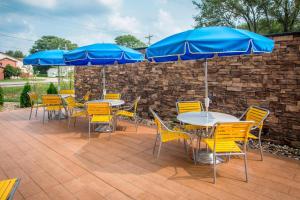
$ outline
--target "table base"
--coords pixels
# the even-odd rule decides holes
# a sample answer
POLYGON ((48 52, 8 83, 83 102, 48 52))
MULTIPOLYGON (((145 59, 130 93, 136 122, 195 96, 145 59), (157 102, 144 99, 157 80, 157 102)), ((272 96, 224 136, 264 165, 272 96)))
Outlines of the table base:
MULTIPOLYGON (((205 151, 207 150, 201 150, 203 151, 198 151, 197 156, 196 154, 196 159, 197 163, 206 164, 213 164, 213 153, 209 152, 205 151)), ((216 160, 216 164, 220 164, 221 163, 225 161, 220 157, 217 156, 216 160)))

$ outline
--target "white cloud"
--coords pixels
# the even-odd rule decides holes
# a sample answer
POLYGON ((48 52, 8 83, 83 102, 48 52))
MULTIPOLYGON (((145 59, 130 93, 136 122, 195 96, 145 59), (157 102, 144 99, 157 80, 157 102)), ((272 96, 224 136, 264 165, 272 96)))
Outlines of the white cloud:
POLYGON ((57 0, 21 0, 23 3, 33 6, 37 7, 46 8, 50 9, 55 7, 57 4, 57 0))
POLYGON ((110 9, 115 11, 120 9, 122 5, 123 1, 121 0, 98 0, 98 1, 100 4, 105 6, 110 9))
POLYGON ((108 17, 109 27, 115 30, 118 30, 131 33, 139 33, 139 28, 140 24, 138 20, 134 17, 128 16, 123 16, 118 12, 114 12, 113 14, 108 17))

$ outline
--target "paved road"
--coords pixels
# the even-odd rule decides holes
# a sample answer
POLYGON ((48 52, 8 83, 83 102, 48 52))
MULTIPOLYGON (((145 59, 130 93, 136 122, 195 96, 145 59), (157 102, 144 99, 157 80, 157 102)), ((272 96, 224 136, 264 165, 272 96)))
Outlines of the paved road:
MULTIPOLYGON (((14 82, 0 82, 0 86, 3 87, 9 87, 24 86, 27 81, 16 81, 14 82)), ((48 83, 52 82, 54 83, 58 82, 58 79, 56 78, 46 78, 43 80, 37 81, 34 83, 48 83)), ((31 83, 33 82, 31 81, 30 81, 31 83)))

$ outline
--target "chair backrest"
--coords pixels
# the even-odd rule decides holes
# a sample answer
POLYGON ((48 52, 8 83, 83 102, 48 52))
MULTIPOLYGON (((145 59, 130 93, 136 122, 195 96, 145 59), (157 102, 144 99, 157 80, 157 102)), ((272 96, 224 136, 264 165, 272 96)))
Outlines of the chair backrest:
POLYGON ((112 113, 110 103, 106 102, 97 102, 95 103, 88 103, 87 106, 87 111, 89 115, 111 115, 112 113))
POLYGON ((214 135, 215 142, 218 142, 219 140, 223 140, 229 141, 227 140, 236 141, 242 141, 247 142, 248 135, 254 123, 253 121, 242 121, 238 122, 232 122, 216 123, 213 128, 212 130, 214 135))
POLYGON ((199 101, 179 101, 175 103, 177 104, 176 105, 177 113, 179 114, 189 112, 201 112, 203 109, 202 103, 199 101))
POLYGON ((75 93, 75 91, 73 90, 61 90, 60 89, 59 94, 67 94, 74 95, 75 93))
POLYGON ((32 104, 37 103, 38 99, 38 97, 37 93, 33 92, 29 92, 27 93, 30 99, 31 104, 34 105, 32 104))
POLYGON ((138 103, 140 100, 140 95, 139 98, 138 96, 134 102, 134 113, 138 112, 137 111, 138 103))
POLYGON ((154 121, 157 127, 158 133, 161 134, 162 134, 164 130, 168 130, 168 128, 163 122, 158 115, 154 112, 152 108, 149 108, 149 110, 152 114, 154 118, 154 121))
POLYGON ((65 102, 66 102, 68 107, 75 107, 76 106, 76 102, 74 97, 70 96, 69 96, 65 98, 64 97, 65 102))
POLYGON ((62 105, 62 100, 60 96, 58 95, 43 95, 42 97, 42 101, 43 105, 49 105, 47 106, 56 105, 62 105))
POLYGON ((245 120, 248 121, 254 121, 254 126, 258 128, 262 128, 264 120, 266 119, 269 114, 269 111, 266 109, 254 106, 250 106, 246 112, 246 115, 245 120))
POLYGON ((89 91, 87 91, 83 98, 84 101, 89 101, 90 96, 91 92, 89 91))
POLYGON ((105 99, 120 100, 121 98, 121 94, 117 93, 109 93, 104 95, 104 99, 105 99))

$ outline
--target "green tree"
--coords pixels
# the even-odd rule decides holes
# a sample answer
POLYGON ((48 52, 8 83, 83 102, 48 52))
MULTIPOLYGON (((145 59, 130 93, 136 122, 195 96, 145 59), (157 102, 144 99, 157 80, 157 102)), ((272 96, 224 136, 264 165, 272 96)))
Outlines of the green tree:
POLYGON ((55 85, 51 82, 47 90, 47 94, 58 94, 57 87, 56 89, 55 85))
POLYGON ((18 50, 14 51, 11 50, 7 51, 4 53, 12 57, 17 58, 24 58, 25 56, 22 51, 18 50))
POLYGON ((3 106, 4 102, 4 92, 1 86, 0 87, 0 106, 3 106))
MULTIPOLYGON (((55 36, 42 36, 41 38, 36 41, 30 50, 30 53, 34 53, 39 51, 55 49, 62 49, 71 50, 77 48, 77 44, 73 43, 69 40, 55 36)), ((46 74, 48 69, 52 67, 50 66, 35 66, 33 67, 34 73, 37 73, 37 71, 41 74, 46 74)))
POLYGON ((194 0, 192 1, 199 13, 194 18, 197 27, 210 26, 215 25, 236 26, 248 29, 248 30, 265 34, 270 33, 283 32, 299 30, 300 25, 299 20, 300 0, 228 0, 224 1, 220 0, 194 0))
POLYGON ((12 77, 13 76, 19 76, 21 73, 21 69, 14 67, 8 64, 4 69, 4 75, 5 79, 8 79, 12 77))
POLYGON ((20 98, 20 107, 24 108, 25 107, 30 107, 31 105, 30 99, 28 95, 28 91, 29 92, 31 91, 31 87, 29 83, 28 82, 24 85, 20 98))
POLYGON ((135 48, 146 47, 146 44, 141 41, 134 36, 132 35, 127 34, 129 35, 124 35, 116 37, 115 40, 116 44, 124 46, 131 48, 135 48))

